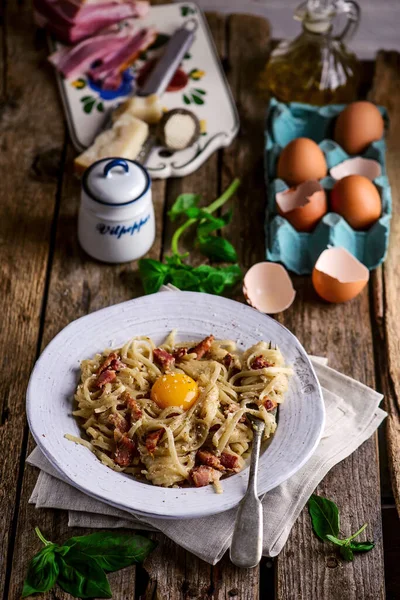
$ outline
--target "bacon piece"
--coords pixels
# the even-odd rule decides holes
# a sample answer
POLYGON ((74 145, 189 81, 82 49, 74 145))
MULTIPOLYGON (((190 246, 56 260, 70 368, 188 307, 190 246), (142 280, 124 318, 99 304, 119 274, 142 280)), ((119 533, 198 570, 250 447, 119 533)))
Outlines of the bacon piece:
POLYGON ((97 375, 99 375, 104 371, 110 368, 113 361, 115 361, 119 359, 118 355, 113 352, 108 355, 100 365, 97 371, 97 375))
POLYGON ((188 354, 188 349, 184 347, 180 347, 173 350, 173 356, 177 361, 184 357, 184 356, 188 354))
POLYGON ((211 345, 214 340, 214 335, 209 335, 193 348, 191 348, 189 352, 192 353, 196 353, 196 359, 199 360, 210 350, 211 345))
POLYGON ((204 465, 215 468, 215 469, 223 471, 224 469, 221 463, 219 458, 215 455, 208 451, 199 449, 197 452, 196 457, 199 462, 204 465))
POLYGON ((114 438, 116 442, 116 448, 114 454, 114 462, 122 467, 126 467, 130 465, 136 453, 136 446, 135 442, 117 430, 115 430, 114 434, 114 438))
POLYGON ((160 348, 157 348, 153 350, 153 355, 155 360, 160 366, 166 370, 168 370, 173 366, 175 362, 175 358, 169 353, 165 350, 160 348))
POLYGON ((124 391, 117 399, 125 406, 126 406, 132 419, 135 421, 139 420, 143 414, 139 404, 136 399, 132 398, 128 391, 124 391))
POLYGON ((226 452, 222 452, 220 459, 221 466, 228 470, 238 471, 240 469, 239 462, 239 458, 236 456, 232 454, 226 452))
POLYGON ((262 403, 264 407, 265 407, 267 411, 271 411, 275 409, 278 405, 278 404, 276 401, 269 398, 266 398, 262 403))
POLYGON ((219 480, 222 473, 209 466, 201 465, 193 468, 190 473, 193 482, 196 487, 202 487, 219 480))
POLYGON ((146 438, 146 443, 145 441, 147 451, 151 454, 154 454, 154 452, 160 439, 164 432, 164 431, 165 430, 161 429, 155 431, 148 434, 146 438))
POLYGON ((129 424, 128 420, 118 413, 113 413, 109 415, 108 420, 110 423, 114 425, 115 429, 116 430, 117 430, 121 433, 126 433, 129 429, 129 424))
POLYGON ((96 382, 96 386, 99 388, 103 388, 106 384, 107 383, 114 381, 116 379, 116 375, 115 371, 107 369, 101 373, 100 374, 97 378, 96 382))
POLYGON ((234 361, 234 360, 233 356, 229 353, 227 353, 222 360, 222 362, 227 369, 229 370, 229 369, 232 365, 234 361))
POLYGON ((253 361, 252 360, 251 369, 253 370, 257 370, 273 366, 274 363, 269 363, 271 362, 267 361, 263 355, 258 355, 260 356, 255 357, 253 361))

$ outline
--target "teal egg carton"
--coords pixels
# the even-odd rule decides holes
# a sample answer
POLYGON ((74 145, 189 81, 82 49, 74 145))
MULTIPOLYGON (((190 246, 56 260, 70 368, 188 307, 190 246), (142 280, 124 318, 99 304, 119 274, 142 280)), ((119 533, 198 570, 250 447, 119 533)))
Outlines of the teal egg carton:
MULTIPOLYGON (((291 140, 300 137, 306 137, 315 141, 323 152, 329 169, 354 156, 346 153, 341 146, 331 139, 335 119, 346 106, 342 104, 319 107, 302 103, 281 103, 272 97, 269 105, 265 135, 265 171, 268 194, 268 206, 266 224, 267 246, 267 260, 284 264, 286 268, 298 274, 310 274, 320 254, 331 245, 344 247, 369 269, 373 269, 380 265, 385 259, 388 247, 392 205, 390 185, 386 173, 385 153, 386 147, 384 138, 371 144, 364 153, 358 156, 376 160, 381 166, 382 174, 373 181, 380 193, 382 204, 381 218, 367 231, 355 231, 338 213, 328 212, 310 234, 296 231, 285 218, 277 214, 275 198, 276 193, 286 190, 288 186, 283 180, 276 178, 277 161, 282 150, 291 140)), ((319 181, 327 193, 329 202, 329 193, 336 180, 328 176, 319 181)), ((378 107, 387 127, 388 117, 385 107, 378 107)))

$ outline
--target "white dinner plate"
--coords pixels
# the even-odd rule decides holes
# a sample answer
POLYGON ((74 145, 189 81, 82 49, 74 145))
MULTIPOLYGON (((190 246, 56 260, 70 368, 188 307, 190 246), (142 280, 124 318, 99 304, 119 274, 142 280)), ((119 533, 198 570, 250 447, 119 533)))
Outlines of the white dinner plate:
POLYGON ((323 431, 325 414, 321 391, 316 375, 304 349, 296 338, 281 324, 246 305, 212 295, 181 291, 154 294, 103 309, 76 320, 62 330, 45 349, 34 367, 27 391, 27 412, 30 429, 40 449, 67 482, 90 496, 121 509, 145 516, 176 518, 193 518, 225 511, 237 505, 245 492, 248 475, 247 469, 222 481, 224 493, 216 494, 212 485, 201 488, 168 489, 137 481, 132 476, 116 472, 101 463, 99 459, 85 447, 67 440, 65 434, 79 435, 79 424, 72 415, 74 391, 79 380, 81 360, 90 357, 108 347, 119 347, 129 338, 140 335, 148 335, 159 345, 171 329, 178 328, 180 340, 196 340, 212 333, 217 339, 234 339, 242 350, 261 340, 271 341, 279 346, 286 360, 295 369, 284 402, 279 408, 277 429, 270 444, 260 458, 258 491, 260 495, 278 486, 300 469, 315 450, 323 431))

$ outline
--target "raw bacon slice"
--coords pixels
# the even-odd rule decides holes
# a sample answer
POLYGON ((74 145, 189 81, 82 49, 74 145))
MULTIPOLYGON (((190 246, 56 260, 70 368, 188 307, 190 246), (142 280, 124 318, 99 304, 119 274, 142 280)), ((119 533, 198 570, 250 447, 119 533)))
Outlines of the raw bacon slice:
POLYGON ((143 17, 148 12, 149 3, 145 1, 126 0, 122 2, 108 0, 91 4, 76 2, 72 0, 34 0, 34 7, 36 19, 39 26, 43 26, 59 40, 67 44, 74 44, 113 24, 129 18, 143 17))

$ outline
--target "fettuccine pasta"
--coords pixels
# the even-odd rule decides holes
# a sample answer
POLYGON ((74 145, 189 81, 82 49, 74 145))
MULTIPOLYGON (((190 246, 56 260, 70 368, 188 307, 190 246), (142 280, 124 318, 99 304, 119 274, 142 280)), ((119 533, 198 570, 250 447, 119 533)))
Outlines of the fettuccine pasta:
POLYGON ((158 348, 149 337, 135 337, 118 350, 107 350, 81 363, 81 380, 74 395, 77 407, 73 412, 83 426, 84 438, 67 434, 67 438, 88 447, 108 467, 145 479, 155 485, 167 487, 193 485, 198 487, 212 483, 221 492, 219 478, 241 470, 251 449, 253 435, 251 425, 245 414, 252 414, 265 422, 264 440, 268 439, 276 429, 276 409, 283 400, 292 370, 286 366, 280 349, 273 349, 271 343, 261 341, 241 354, 232 340, 215 340, 211 334, 201 342, 176 342, 174 330, 158 348))

